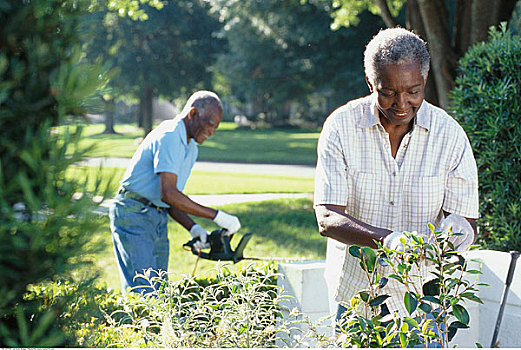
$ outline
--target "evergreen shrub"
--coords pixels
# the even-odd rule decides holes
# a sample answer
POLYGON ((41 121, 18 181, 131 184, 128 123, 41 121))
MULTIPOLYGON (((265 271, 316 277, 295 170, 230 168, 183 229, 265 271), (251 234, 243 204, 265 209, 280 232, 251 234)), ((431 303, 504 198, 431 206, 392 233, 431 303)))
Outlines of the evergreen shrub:
POLYGON ((23 299, 29 286, 65 275, 85 260, 82 254, 89 251, 85 248, 91 239, 94 226, 92 210, 95 206, 90 195, 84 193, 85 184, 65 179, 65 171, 68 166, 82 158, 84 153, 76 147, 81 133, 57 133, 52 129, 61 120, 84 113, 96 90, 105 83, 101 68, 80 61, 79 17, 87 11, 89 2, 84 0, 63 1, 59 0, 0 1, 0 282, 0 346, 15 347, 50 347, 63 345, 64 337, 53 321, 62 310, 54 309, 41 312, 39 301, 23 299))
POLYGON ((506 28, 506 24, 502 24, 499 29, 491 28, 488 41, 474 45, 459 62, 459 74, 455 82, 455 87, 451 92, 451 113, 462 125, 466 131, 472 145, 478 168, 481 218, 477 221, 480 228, 480 242, 483 247, 505 251, 516 249, 521 250, 521 77, 521 36, 511 34, 506 28))

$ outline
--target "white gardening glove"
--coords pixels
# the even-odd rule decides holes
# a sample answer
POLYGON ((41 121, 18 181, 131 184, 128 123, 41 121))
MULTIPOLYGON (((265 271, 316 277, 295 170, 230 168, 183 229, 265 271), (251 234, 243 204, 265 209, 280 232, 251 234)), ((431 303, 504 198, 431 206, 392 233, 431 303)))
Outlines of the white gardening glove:
POLYGON ((207 241, 208 231, 204 229, 204 228, 197 224, 194 224, 189 231, 193 239, 194 238, 199 237, 199 241, 195 242, 194 247, 199 250, 203 249, 207 249, 210 248, 210 244, 207 241))
MULTIPOLYGON (((402 231, 394 231, 385 237, 383 241, 383 246, 389 249, 403 252, 405 251, 405 247, 401 240, 402 237, 407 242, 409 240, 402 231)), ((415 231, 410 234, 422 237, 424 242, 428 242, 429 238, 424 234, 415 231)))
POLYGON ((453 213, 449 215, 443 219, 440 225, 440 230, 448 233, 450 229, 454 233, 460 233, 463 235, 454 236, 450 236, 449 241, 453 243, 455 250, 460 251, 464 251, 468 249, 472 244, 474 240, 474 231, 468 220, 461 216, 453 213))
POLYGON ((402 237, 406 239, 402 231, 393 231, 393 232, 385 237, 384 238, 383 242, 383 246, 391 250, 395 250, 399 251, 404 252, 404 246, 400 239, 402 238, 402 237))
POLYGON ((227 230, 226 234, 229 235, 233 234, 239 230, 241 226, 239 219, 235 216, 225 213, 224 211, 218 210, 216 215, 213 221, 218 225, 226 230, 227 230))

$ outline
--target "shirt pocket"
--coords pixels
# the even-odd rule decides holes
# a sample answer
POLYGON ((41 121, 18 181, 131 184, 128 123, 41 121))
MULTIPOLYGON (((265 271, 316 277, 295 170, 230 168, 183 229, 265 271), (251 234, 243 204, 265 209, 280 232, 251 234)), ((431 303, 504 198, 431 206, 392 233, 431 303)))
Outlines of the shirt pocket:
POLYGON ((408 220, 411 224, 411 228, 420 232, 425 231, 427 223, 434 223, 442 207, 444 195, 444 185, 445 181, 443 176, 423 177, 418 177, 414 176, 407 179, 404 185, 404 198, 405 212, 409 216, 408 220))
POLYGON ((373 225, 377 224, 382 212, 386 196, 389 192, 389 184, 385 177, 380 174, 362 172, 348 167, 347 175, 348 181, 348 188, 347 213, 369 224, 373 225))

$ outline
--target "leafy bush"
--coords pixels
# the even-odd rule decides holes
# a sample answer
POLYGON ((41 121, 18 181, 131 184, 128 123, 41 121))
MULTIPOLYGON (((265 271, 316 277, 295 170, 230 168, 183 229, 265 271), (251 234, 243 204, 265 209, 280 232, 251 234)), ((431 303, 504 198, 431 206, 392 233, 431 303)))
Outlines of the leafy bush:
POLYGON ((368 280, 368 289, 361 291, 351 299, 346 315, 346 323, 340 325, 344 330, 339 342, 342 346, 357 347, 399 347, 403 348, 436 343, 446 348, 458 329, 469 327, 470 317, 464 305, 466 300, 483 303, 476 295, 477 287, 484 284, 478 283, 477 278, 470 282, 467 277, 479 275, 482 271, 467 268, 467 262, 459 252, 455 251, 449 237, 454 234, 434 230, 434 226, 430 225, 431 233, 428 238, 414 233, 405 232, 401 240, 405 247, 404 252, 392 250, 381 246, 375 251, 368 247, 350 246, 349 254, 360 260, 360 264, 368 280), (391 280, 396 281, 406 289, 402 303, 410 316, 400 317, 397 313, 382 315, 382 305, 390 296, 385 293, 386 287, 391 280))
POLYGON ((478 221, 480 229, 480 240, 484 247, 506 251, 513 249, 521 250, 521 126, 519 119, 521 112, 521 37, 513 35, 506 30, 506 25, 502 24, 499 29, 491 28, 489 41, 474 45, 459 62, 459 75, 456 80, 454 89, 451 93, 452 106, 451 111, 467 132, 475 154, 479 174, 480 212, 482 216, 478 221))
POLYGON ((274 265, 270 264, 263 268, 254 268, 253 264, 234 274, 227 265, 217 268, 213 278, 204 278, 185 277, 176 281, 167 281, 159 277, 152 277, 147 273, 141 276, 149 281, 151 285, 162 285, 159 289, 145 296, 134 293, 122 295, 104 288, 80 285, 70 281, 34 286, 26 297, 27 300, 40 300, 43 311, 55 309, 57 305, 69 305, 59 317, 57 322, 65 332, 68 346, 110 347, 274 347, 277 340, 289 339, 292 324, 281 320, 283 308, 279 302, 285 298, 277 285, 274 265))
POLYGON ((0 1, 0 105, 0 282, 0 346, 59 346, 64 340, 63 335, 55 328, 54 319, 59 310, 49 310, 44 313, 38 312, 40 303, 22 298, 28 286, 66 273, 84 261, 82 254, 93 227, 91 210, 95 206, 91 196, 85 194, 79 199, 74 199, 75 193, 82 193, 85 187, 77 181, 65 180, 65 168, 81 158, 84 153, 76 147, 81 133, 53 133, 50 128, 67 116, 82 114, 95 90, 105 82, 98 67, 81 63, 78 47, 78 18, 87 8, 87 1, 36 0, 32 1, 0 1), (71 147, 70 157, 65 155, 71 147))

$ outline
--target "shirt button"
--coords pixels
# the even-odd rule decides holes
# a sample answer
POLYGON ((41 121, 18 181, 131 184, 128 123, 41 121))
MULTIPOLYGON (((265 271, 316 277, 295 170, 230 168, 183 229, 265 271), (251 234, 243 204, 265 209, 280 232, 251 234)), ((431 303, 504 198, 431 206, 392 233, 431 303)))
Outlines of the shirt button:
POLYGON ((392 207, 394 205, 394 201, 390 201, 389 203, 392 207))
POLYGON ((392 175, 395 176, 396 176, 396 172, 393 172, 392 175))

